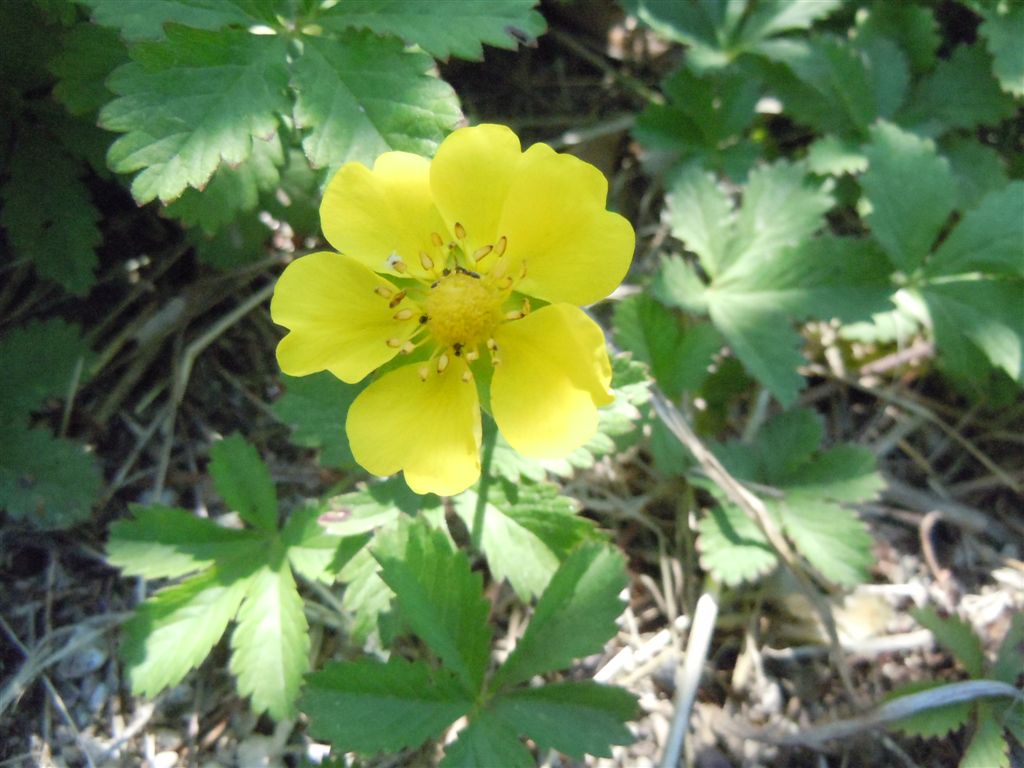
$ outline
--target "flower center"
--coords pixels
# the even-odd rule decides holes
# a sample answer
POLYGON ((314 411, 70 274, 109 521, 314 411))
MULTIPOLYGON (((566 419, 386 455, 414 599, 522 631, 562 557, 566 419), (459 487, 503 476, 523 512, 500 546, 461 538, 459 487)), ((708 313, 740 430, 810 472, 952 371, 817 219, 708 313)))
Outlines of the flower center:
POLYGON ((501 319, 501 294, 489 287, 478 277, 463 271, 457 271, 442 278, 433 284, 423 305, 424 312, 428 318, 427 325, 429 332, 441 345, 458 349, 475 347, 486 340, 501 319))

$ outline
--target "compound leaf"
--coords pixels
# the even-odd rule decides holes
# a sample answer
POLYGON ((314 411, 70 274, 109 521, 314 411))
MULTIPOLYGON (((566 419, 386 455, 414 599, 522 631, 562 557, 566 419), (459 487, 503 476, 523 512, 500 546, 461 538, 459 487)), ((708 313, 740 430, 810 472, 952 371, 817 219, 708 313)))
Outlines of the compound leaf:
POLYGON ((89 24, 76 24, 64 32, 59 52, 50 62, 49 68, 59 80, 53 89, 53 96, 73 114, 87 114, 97 110, 114 97, 105 84, 105 80, 113 70, 127 60, 127 51, 115 32, 107 28, 89 24))
POLYGON ((536 763, 530 751, 526 748, 510 725, 490 710, 486 709, 472 719, 466 727, 460 731, 456 740, 445 748, 445 756, 437 768, 474 768, 490 765, 506 768, 533 768, 536 763))
POLYGON ((0 341, 0 357, 4 362, 4 374, 0 379, 0 421, 22 421, 51 398, 62 398, 68 395, 76 376, 76 371, 86 367, 90 351, 77 325, 69 324, 57 317, 43 321, 34 321, 9 331, 0 341))
POLYGON ((159 197, 165 203, 179 197, 188 186, 203 188, 221 163, 240 164, 251 156, 255 139, 270 139, 278 129, 278 115, 291 109, 287 95, 286 40, 280 35, 256 35, 237 30, 206 31, 168 23, 165 41, 138 43, 130 49, 132 61, 113 72, 107 84, 119 97, 105 106, 100 113, 100 126, 125 134, 114 142, 107 157, 111 168, 120 173, 140 172, 132 181, 132 193, 140 205, 159 197))
POLYGON ((778 563, 777 557, 757 525, 738 507, 727 503, 714 507, 698 522, 698 533, 697 546, 702 567, 713 575, 715 579, 729 586, 736 586, 744 582, 754 581, 772 571, 778 563))
POLYGON ((977 726, 959 764, 959 768, 1011 768, 1009 745, 1003 733, 1003 728, 991 706, 982 701, 978 703, 977 726))
POLYGON ((118 29, 125 40, 132 41, 164 39, 166 23, 184 24, 197 29, 216 30, 232 25, 246 28, 255 23, 266 21, 265 17, 249 13, 256 8, 256 4, 242 0, 81 0, 93 9, 92 18, 97 24, 118 29))
POLYGON ((999 648, 996 659, 991 670, 991 677, 1014 686, 1018 686, 1020 677, 1024 672, 1024 613, 1016 613, 1011 620, 1011 626, 1007 631, 999 648))
POLYGON ((236 511, 248 523, 269 532, 277 531, 278 512, 276 491, 268 469, 260 457, 258 451, 239 434, 235 434, 212 444, 210 448, 211 461, 208 470, 218 492, 230 508, 236 511))
POLYGON ((250 695, 254 713, 268 712, 278 722, 294 714, 294 705, 304 675, 309 669, 310 640, 302 601, 286 560, 282 557, 277 565, 265 566, 250 578, 247 596, 238 613, 236 626, 232 636, 230 670, 236 676, 238 689, 242 695, 250 695))
POLYGON ((872 537, 864 524, 855 513, 813 493, 803 493, 788 490, 785 500, 770 504, 775 508, 786 534, 815 569, 832 582, 847 586, 854 586, 867 580, 875 558, 872 551, 872 537))
POLYGON ((933 634, 937 643, 947 649, 957 659, 972 678, 982 678, 985 665, 985 657, 981 642, 970 624, 956 616, 940 617, 931 606, 910 611, 915 620, 933 634))
POLYGON ((317 738, 331 741, 340 753, 354 751, 365 753, 394 752, 419 745, 425 740, 435 736, 470 709, 472 702, 461 689, 457 678, 446 669, 433 670, 425 662, 409 662, 394 654, 387 663, 370 659, 326 665, 323 670, 310 676, 298 706, 310 717, 310 732, 317 738))
POLYGON ((1024 38, 1024 5, 1012 2, 1005 2, 978 9, 984 20, 979 29, 979 33, 985 40, 989 51, 994 59, 993 70, 1003 90, 1020 97, 1024 97, 1024 50, 1019 42, 1024 38))
MULTIPOLYGON (((925 738, 948 737, 950 733, 960 730, 966 725, 974 709, 973 702, 967 701, 922 710, 912 715, 893 722, 889 727, 910 736, 925 738)), ((918 681, 902 686, 886 698, 890 701, 904 696, 922 692, 940 686, 941 683, 933 681, 918 681)))
POLYGON ((979 271, 1019 275, 1024 277, 1024 181, 1014 181, 1001 190, 987 194, 977 207, 967 213, 936 251, 927 266, 927 273, 934 275, 951 275, 979 271))
POLYGON ((347 27, 365 28, 379 35, 393 35, 403 38, 407 43, 417 45, 436 59, 446 59, 451 55, 466 59, 483 59, 482 43, 513 50, 520 44, 530 44, 547 29, 543 17, 533 9, 537 0, 434 0, 428 4, 415 0, 347 0, 337 4, 318 17, 317 22, 329 30, 347 27))

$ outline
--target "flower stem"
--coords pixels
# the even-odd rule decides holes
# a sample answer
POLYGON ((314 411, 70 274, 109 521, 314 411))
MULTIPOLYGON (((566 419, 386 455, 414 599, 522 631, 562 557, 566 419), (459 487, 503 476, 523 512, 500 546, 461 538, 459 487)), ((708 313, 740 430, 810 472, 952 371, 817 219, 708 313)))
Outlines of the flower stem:
POLYGON ((486 418, 483 425, 481 471, 480 479, 477 488, 477 501, 470 535, 474 548, 480 550, 484 522, 484 518, 489 488, 492 482, 490 471, 498 431, 495 423, 490 418, 486 418))

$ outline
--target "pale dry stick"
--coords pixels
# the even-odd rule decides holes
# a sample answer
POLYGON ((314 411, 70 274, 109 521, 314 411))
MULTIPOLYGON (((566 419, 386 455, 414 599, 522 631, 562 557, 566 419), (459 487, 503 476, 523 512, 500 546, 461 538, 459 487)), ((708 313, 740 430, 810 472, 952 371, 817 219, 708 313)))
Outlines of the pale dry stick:
POLYGON ((819 614, 827 633, 832 651, 833 660, 845 690, 852 701, 856 701, 857 697, 850 673, 843 657, 835 622, 831 610, 807 574, 789 545, 771 519, 763 502, 732 476, 713 453, 706 448, 680 412, 656 388, 652 388, 652 402, 659 417, 674 435, 695 457, 705 473, 760 529, 777 555, 793 574, 800 588, 819 614))
POLYGON ((690 720, 690 716, 705 663, 718 613, 719 588, 715 583, 698 599, 689 635, 682 669, 678 677, 673 718, 665 750, 660 764, 662 768, 674 768, 678 766, 690 720))
MULTIPOLYGON (((668 628, 660 630, 649 638, 635 646, 627 645, 614 654, 606 663, 595 672, 592 678, 595 682, 607 683, 616 680, 619 676, 640 665, 645 663, 666 647, 672 643, 674 633, 668 628)), ((675 620, 672 626, 676 633, 686 631, 690 625, 690 616, 682 615, 675 620)))
POLYGON ((160 456, 153 490, 157 497, 162 493, 174 440, 174 429, 178 408, 182 402, 190 377, 193 365, 200 354, 232 326, 272 295, 276 283, 271 282, 258 291, 210 326, 205 332, 186 347, 178 361, 170 395, 169 410, 164 422, 165 437, 160 456))
POLYGON ((885 476, 886 486, 882 492, 882 496, 889 501, 921 513, 940 512, 945 520, 973 533, 987 533, 997 538, 1008 538, 1011 534, 1001 522, 977 509, 953 500, 946 500, 912 487, 890 476, 885 476))

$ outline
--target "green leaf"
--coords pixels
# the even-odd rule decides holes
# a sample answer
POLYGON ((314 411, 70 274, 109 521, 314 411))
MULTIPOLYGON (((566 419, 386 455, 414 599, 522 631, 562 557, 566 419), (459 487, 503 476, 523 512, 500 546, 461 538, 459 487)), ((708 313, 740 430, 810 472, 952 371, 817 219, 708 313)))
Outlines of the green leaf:
POLYGON ((432 495, 421 495, 413 493, 400 478, 394 478, 381 482, 371 483, 364 489, 331 497, 325 506, 321 520, 329 533, 336 536, 352 536, 388 526, 402 515, 431 514, 443 513, 439 497, 432 495))
POLYGON ((336 167, 349 160, 357 160, 369 165, 386 150, 400 150, 430 156, 447 133, 455 127, 461 115, 454 92, 447 83, 429 74, 434 62, 424 54, 406 50, 397 39, 381 39, 370 33, 347 32, 334 40, 310 37, 304 39, 302 54, 291 64, 294 83, 298 96, 294 114, 296 126, 304 131, 303 148, 312 165, 336 167))
POLYGON ((184 24, 197 29, 214 30, 231 25, 245 27, 267 20, 249 12, 257 8, 256 4, 245 0, 79 0, 92 8, 92 18, 97 24, 118 29, 124 39, 131 41, 164 39, 166 23, 184 24))
POLYGON ((927 285, 921 292, 931 319, 938 348, 942 354, 941 361, 953 374, 969 379, 977 373, 977 350, 994 366, 1002 369, 1016 382, 1024 381, 1024 315, 1020 311, 1020 298, 1024 289, 1022 280, 976 280, 967 275, 964 279, 927 285))
POLYGON ((949 161, 957 181, 958 191, 956 209, 961 210, 969 210, 978 206, 982 199, 990 193, 1004 189, 1009 182, 1004 160, 996 150, 973 139, 955 136, 944 138, 940 146, 941 152, 949 161))
POLYGON ((669 184, 667 199, 668 218, 673 235, 683 241, 688 249, 700 256, 701 266, 712 276, 724 271, 730 257, 728 250, 732 223, 734 216, 729 198, 715 182, 714 178, 694 164, 683 169, 669 184))
POLYGON ((170 24, 165 27, 167 41, 135 44, 130 51, 133 61, 114 71, 107 84, 120 97, 105 106, 100 114, 101 127, 126 134, 113 143, 107 159, 112 169, 120 173, 140 172, 132 182, 132 192, 139 205, 158 197, 165 203, 179 197, 188 186, 203 188, 222 162, 233 166, 250 158, 256 138, 269 139, 278 130, 278 115, 291 109, 286 94, 289 74, 285 65, 288 44, 282 36, 256 35, 234 30, 206 31, 170 24))
POLYGON ((483 598, 480 574, 472 572, 466 554, 455 550, 442 532, 432 530, 422 520, 407 526, 407 534, 390 532, 378 534, 372 552, 381 565, 381 577, 395 593, 395 599, 404 620, 457 677, 466 691, 471 694, 479 690, 489 661, 491 630, 487 622, 490 604, 483 598))
POLYGON ((437 768, 479 768, 479 766, 502 766, 502 768, 534 768, 536 762, 530 752, 519 739, 515 731, 503 720, 486 708, 470 720, 469 724, 459 732, 456 740, 445 747, 445 756, 437 768))
POLYGON ((82 164, 44 136, 20 130, 6 169, 7 181, 0 190, 0 224, 7 232, 7 238, 15 253, 32 261, 38 276, 58 283, 70 293, 83 297, 95 283, 94 272, 99 262, 95 250, 103 239, 97 224, 100 214, 91 201, 88 189, 80 179, 85 169, 82 164))
POLYGON ((969 129, 981 125, 994 125, 1014 115, 1015 107, 1012 97, 1002 91, 999 83, 992 73, 992 60, 979 43, 970 46, 962 45, 956 48, 948 59, 940 62, 931 75, 919 81, 907 102, 896 118, 899 123, 922 135, 936 136, 954 129, 969 129), (950 94, 956 94, 956 98, 950 98, 950 94))
POLYGON ((351 537, 344 539, 328 533, 318 520, 322 510, 316 506, 307 506, 291 513, 281 532, 281 539, 287 550, 287 557, 293 569, 304 578, 311 580, 332 581, 339 571, 364 544, 366 539, 359 537, 351 537))
MULTIPOLYGON (((196 254, 201 262, 219 270, 230 270, 253 263, 267 253, 266 243, 271 239, 272 229, 254 211, 247 214, 240 213, 232 221, 225 223, 219 231, 212 235, 207 235, 199 228, 193 228, 187 231, 186 235, 195 246, 196 254)), ((220 218, 219 214, 201 214, 209 222, 213 222, 220 218)), ((184 197, 191 198, 193 190, 185 190, 184 197)))
POLYGON ((859 144, 855 142, 845 140, 833 134, 829 134, 814 141, 808 149, 807 161, 810 169, 815 173, 821 175, 859 174, 868 168, 868 162, 859 144))
POLYGON ((277 495, 268 469, 261 459, 255 447, 246 442, 240 434, 236 433, 210 446, 211 461, 208 470, 218 492, 230 508, 236 511, 248 523, 269 532, 277 531, 278 524, 277 495))
POLYGON ((931 8, 908 3, 892 3, 883 1, 873 3, 864 21, 858 20, 857 34, 859 38, 885 37, 897 41, 908 57, 914 72, 922 72, 930 70, 935 66, 937 51, 941 41, 936 20, 931 8))
POLYGON ((1002 190, 988 194, 975 209, 968 212, 937 250, 927 265, 926 272, 932 275, 953 275, 969 272, 980 271, 1024 276, 1024 181, 1014 181, 1002 190))
POLYGON ((586 543, 576 550, 563 562, 540 599, 528 628, 504 664, 492 678, 491 690, 498 691, 505 687, 526 681, 535 675, 568 667, 575 658, 598 652, 615 631, 615 620, 623 608, 618 596, 627 584, 624 559, 617 551, 596 543, 586 543))
POLYGON ((251 696, 253 711, 258 714, 267 711, 276 722, 294 716, 294 704, 305 674, 309 669, 310 640, 302 601, 286 560, 282 558, 277 566, 264 567, 250 578, 247 596, 238 613, 236 627, 232 635, 230 670, 236 676, 239 694, 251 696))
POLYGON ((784 530, 799 551, 819 573, 832 582, 851 587, 867 581, 871 567, 876 561, 872 548, 872 538, 865 525, 854 513, 813 493, 788 492, 783 502, 771 503, 772 507, 776 508, 784 530))
POLYGON ((717 580, 728 586, 736 586, 742 583, 756 580, 773 570, 778 562, 776 555, 755 523, 740 509, 729 503, 713 507, 698 523, 697 548, 700 554, 701 566, 717 580))
POLYGON ((314 737, 332 742, 339 753, 354 751, 366 753, 393 752, 416 746, 433 737, 469 710, 472 702, 461 689, 457 678, 446 669, 433 670, 425 662, 409 662, 394 654, 387 663, 369 659, 326 665, 323 670, 308 677, 306 688, 300 700, 300 709, 310 717, 310 732, 314 737))
POLYGON ((959 763, 959 768, 1010 768, 1010 760, 1009 745, 1003 733, 1003 729, 990 706, 981 701, 978 706, 977 727, 959 763))
POLYGON ((559 495, 557 486, 548 484, 530 485, 496 481, 487 485, 487 501, 480 510, 478 490, 468 490, 454 499, 455 511, 466 525, 474 545, 484 553, 491 573, 496 580, 507 579, 523 601, 539 596, 566 555, 579 543, 595 537, 596 533, 592 522, 577 515, 572 500, 559 495))
POLYGON ((870 166, 860 181, 872 208, 868 222, 876 238, 899 269, 910 273, 922 264, 953 208, 956 190, 948 161, 936 154, 934 144, 888 123, 881 123, 871 128, 872 142, 865 149, 870 166))
POLYGON ((59 79, 53 90, 53 96, 73 114, 82 115, 94 112, 112 99, 113 95, 104 82, 112 71, 127 60, 127 51, 115 32, 104 27, 88 24, 77 24, 63 33, 59 51, 50 62, 49 69, 59 79))
POLYGON ((483 58, 481 42, 514 51, 520 44, 530 44, 547 29, 543 17, 533 9, 537 0, 434 0, 428 4, 415 0, 345 0, 319 15, 316 21, 325 28, 334 30, 348 27, 365 28, 381 36, 394 35, 403 38, 407 43, 418 46, 435 58, 446 59, 451 55, 461 58, 479 60, 483 58))
POLYGON ((1024 6, 1013 2, 1001 2, 978 9, 984 20, 978 31, 985 40, 989 51, 994 59, 993 70, 1003 90, 1020 97, 1024 97, 1024 51, 1019 43, 1024 37, 1024 6))
POLYGON ((349 631, 354 640, 359 643, 363 643, 377 630, 380 616, 391 607, 393 593, 380 577, 380 565, 370 552, 370 548, 363 546, 345 565, 339 573, 339 579, 346 584, 341 604, 343 609, 352 614, 353 618, 349 631))
POLYGON ((38 528, 50 529, 67 527, 87 520, 102 486, 100 470, 95 459, 79 443, 54 437, 45 427, 28 428, 19 422, 0 423, 0 442, 4 447, 0 459, 0 506, 12 519, 28 521, 38 528))
POLYGON ((199 666, 222 636, 228 624, 234 617, 249 588, 253 573, 259 568, 259 561, 251 562, 236 560, 222 566, 212 568, 178 585, 166 588, 140 606, 124 626, 125 635, 121 650, 129 671, 132 691, 151 698, 164 689, 180 682, 189 670, 199 666))
POLYGON ((185 510, 158 506, 143 507, 134 506, 132 519, 116 521, 111 527, 107 550, 107 559, 110 564, 121 569, 125 574, 150 579, 177 577, 210 567, 216 560, 233 559, 246 553, 255 554, 260 547, 260 539, 255 532, 225 528, 207 519, 200 518, 185 510))
MULTIPOLYGON (((948 737, 950 733, 960 730, 967 724, 974 709, 974 702, 965 701, 923 710, 910 716, 893 722, 888 727, 910 736, 925 738, 935 738, 948 737)), ((892 701, 901 697, 921 692, 940 686, 941 682, 931 681, 918 681, 901 686, 886 697, 886 701, 892 701)))
POLYGON ((344 383, 327 371, 303 377, 281 377, 286 387, 285 393, 271 406, 275 415, 293 429, 292 440, 295 444, 306 447, 320 449, 320 463, 330 467, 353 468, 357 466, 351 452, 344 427, 349 407, 361 390, 361 386, 344 383))
POLYGON ((611 745, 633 743, 634 737, 624 723, 637 715, 637 703, 634 696, 621 688, 585 681, 549 684, 534 688, 522 688, 501 695, 494 701, 493 708, 496 715, 532 740, 543 750, 553 749, 579 759, 586 753, 600 757, 612 757, 611 745))
POLYGON ((933 634, 937 643, 953 654, 972 678, 983 678, 985 659, 981 642, 969 623, 955 616, 940 618, 934 609, 929 606, 921 609, 915 609, 910 612, 915 620, 933 634))
POLYGON ((991 677, 1014 686, 1019 686, 1020 678, 1024 671, 1024 613, 1016 613, 1011 620, 1011 625, 1008 629, 999 648, 996 659, 991 670, 991 677))
MULTIPOLYGON (((697 391, 706 377, 714 356, 721 349, 722 339, 713 326, 706 324, 694 324, 687 326, 683 319, 649 296, 642 294, 625 299, 616 305, 613 322, 614 338, 617 345, 634 353, 637 359, 650 365, 653 374, 663 392, 671 398, 678 397, 683 391, 697 391)), ((672 278, 662 277, 664 284, 672 278)))
POLYGON ((186 189, 180 197, 163 210, 166 215, 180 220, 187 227, 199 227, 208 235, 212 235, 239 218, 239 214, 252 211, 257 207, 261 192, 271 191, 278 187, 280 179, 278 167, 284 162, 283 151, 279 137, 274 135, 268 141, 256 140, 252 142, 252 154, 247 160, 235 165, 221 165, 201 191, 197 189, 186 189))
POLYGON ((0 421, 23 421, 35 410, 40 409, 49 398, 64 398, 69 394, 78 370, 84 370, 91 353, 76 324, 68 324, 57 317, 44 321, 34 321, 9 331, 0 341, 0 357, 4 362, 4 374, 0 379, 0 421))

